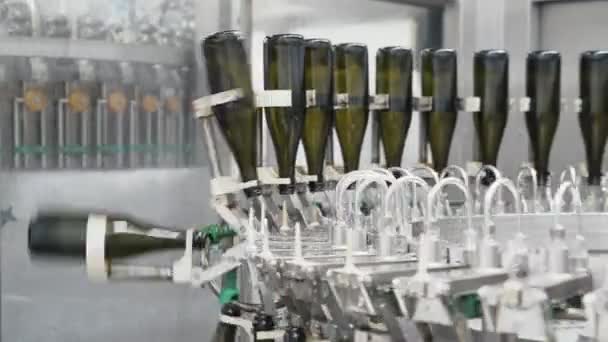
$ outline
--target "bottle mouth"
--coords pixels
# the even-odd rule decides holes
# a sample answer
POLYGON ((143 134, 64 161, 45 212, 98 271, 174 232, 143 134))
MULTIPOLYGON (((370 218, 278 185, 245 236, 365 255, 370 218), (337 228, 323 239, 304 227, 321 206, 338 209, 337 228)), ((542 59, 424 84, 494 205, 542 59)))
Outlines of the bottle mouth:
POLYGON ((321 192, 325 190, 325 182, 321 181, 317 181, 315 182, 310 182, 309 185, 309 189, 311 193, 321 192))
POLYGON ((282 184, 278 186, 279 190, 279 193, 282 195, 290 195, 294 193, 295 191, 295 185, 293 184, 282 184))
POLYGON ((266 39, 269 44, 276 44, 280 45, 281 44, 302 43, 304 42, 304 38, 302 35, 296 34, 275 34, 277 35, 268 36, 266 39))
POLYGON ((226 42, 224 41, 240 40, 242 39, 242 35, 241 31, 237 30, 224 30, 226 31, 222 31, 214 33, 204 38, 204 42, 215 43, 226 42))
POLYGON ((331 41, 326 39, 320 38, 309 38, 311 39, 306 39, 305 42, 307 47, 324 48, 331 48, 331 41))
POLYGON ((262 194, 262 190, 260 186, 255 186, 243 190, 247 198, 257 197, 261 195, 262 194))
POLYGON ((367 45, 359 43, 342 43, 335 46, 337 51, 347 52, 357 54, 367 54, 367 45))

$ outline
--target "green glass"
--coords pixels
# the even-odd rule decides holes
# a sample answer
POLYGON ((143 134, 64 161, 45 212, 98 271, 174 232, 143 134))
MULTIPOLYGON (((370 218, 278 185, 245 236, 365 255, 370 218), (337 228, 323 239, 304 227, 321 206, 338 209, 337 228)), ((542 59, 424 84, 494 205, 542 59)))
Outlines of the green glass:
POLYGON ((554 51, 538 51, 527 54, 527 79, 526 83, 527 95, 531 100, 531 108, 526 114, 526 123, 531 145, 532 157, 538 176, 539 187, 547 184, 549 177, 549 161, 551 149, 559 121, 561 101, 560 96, 561 88, 561 57, 559 53, 554 51))
POLYGON ((475 126, 479 143, 480 161, 485 165, 496 165, 501 143, 503 138, 504 132, 508 117, 509 107, 508 73, 509 67, 509 60, 508 53, 502 50, 484 50, 476 53, 474 57, 474 96, 481 98, 481 106, 480 111, 473 114, 475 126))
POLYGON ((369 94, 368 71, 368 57, 367 46, 360 44, 346 43, 335 46, 334 89, 335 94, 349 94, 349 105, 345 108, 335 109, 335 125, 338 138, 341 147, 345 172, 350 172, 359 168, 361 150, 369 118, 369 94))
MULTIPOLYGON (((421 95, 425 97, 431 97, 433 93, 433 84, 432 61, 433 52, 437 49, 425 49, 421 51, 421 95)), ((425 142, 425 146, 421 150, 426 156, 426 151, 428 151, 429 139, 429 125, 430 111, 425 112, 421 112, 420 119, 421 125, 421 141, 425 142)), ((421 152, 419 161, 422 163, 428 162, 421 152)))
POLYGON ((266 83, 265 88, 269 90, 284 89, 292 89, 292 107, 276 107, 266 108, 266 116, 269 129, 274 145, 278 166, 279 178, 291 178, 292 185, 282 185, 278 188, 282 194, 294 193, 295 173, 295 165, 298 146, 303 132, 306 107, 304 84, 304 60, 305 42, 302 36, 291 34, 282 34, 267 37, 265 46, 266 54, 265 79, 266 83))
POLYGON ((579 122, 585 146, 588 170, 589 174, 588 181, 589 185, 600 185, 601 182, 603 157, 608 133, 608 51, 587 51, 581 55, 580 62, 580 96, 582 100, 582 109, 579 115, 579 122))
MULTIPOLYGON (((215 106, 213 111, 221 129, 236 160, 240 170, 242 181, 246 182, 257 179, 257 129, 256 125, 257 117, 249 64, 244 44, 244 40, 238 31, 224 31, 213 34, 203 41, 203 54, 206 62, 208 81, 211 93, 218 93, 234 89, 242 89, 243 97, 235 101, 215 106)), ((246 190, 248 197, 259 193, 258 187, 246 190)))
POLYGON ((325 154, 327 147, 328 139, 332 127, 333 111, 333 87, 332 83, 333 63, 333 50, 330 41, 319 39, 306 40, 305 47, 304 77, 305 79, 305 89, 314 89, 316 92, 316 99, 317 105, 306 109, 306 113, 303 136, 303 144, 306 156, 308 169, 308 173, 312 175, 317 175, 318 181, 310 184, 310 188, 313 193, 322 190, 324 182, 323 174, 325 154))
POLYGON ((423 96, 433 96, 433 108, 431 112, 427 113, 428 125, 428 138, 431 149, 434 169, 438 171, 442 170, 447 166, 451 144, 457 120, 457 56, 455 50, 445 49, 437 50, 425 50, 422 55, 423 83, 423 96))
MULTIPOLYGON (((57 214, 39 217, 30 224, 28 232, 28 247, 31 254, 36 255, 86 258, 87 232, 87 217, 57 214)), ((155 228, 145 224, 135 224, 139 232, 117 233, 107 232, 105 238, 105 255, 108 259, 134 256, 163 250, 184 249, 187 235, 183 232, 176 232, 155 228), (161 230, 164 234, 158 234, 161 230)), ((200 242, 196 240, 195 244, 200 246, 200 242)), ((120 220, 113 217, 112 221, 120 220)), ((128 225, 133 226, 130 220, 128 225)))
POLYGON ((378 113, 379 128, 384 150, 386 162, 386 167, 400 167, 406 140, 412 117, 412 79, 413 55, 411 50, 399 47, 386 47, 378 50, 376 57, 376 94, 389 94, 389 108, 378 113))

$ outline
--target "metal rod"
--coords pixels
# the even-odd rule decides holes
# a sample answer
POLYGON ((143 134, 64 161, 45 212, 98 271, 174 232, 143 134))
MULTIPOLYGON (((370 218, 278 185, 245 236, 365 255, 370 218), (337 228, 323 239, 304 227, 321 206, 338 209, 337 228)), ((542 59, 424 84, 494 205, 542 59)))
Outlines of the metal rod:
POLYGON ((153 119, 154 113, 148 112, 144 113, 145 119, 145 137, 144 162, 144 167, 152 167, 154 163, 153 160, 152 145, 153 147, 153 119))
POLYGON ((89 150, 90 146, 90 133, 89 131, 90 127, 91 113, 92 112, 89 111, 81 113, 81 147, 83 148, 82 159, 82 163, 81 168, 86 169, 90 167, 89 159, 91 155, 89 150))
POLYGON ((49 153, 48 149, 50 145, 49 138, 48 126, 49 118, 48 107, 39 112, 40 118, 40 125, 41 157, 42 155, 41 161, 42 169, 49 169, 49 153))
POLYGON ((213 131, 211 125, 210 118, 203 118, 202 121, 203 132, 208 154, 209 159, 212 169, 212 176, 215 178, 221 177, 222 175, 219 164, 219 160, 217 155, 217 151, 214 139, 213 138, 213 131))
POLYGON ((20 110, 20 106, 23 102, 23 98, 15 98, 13 105, 13 123, 14 137, 13 135, 14 149, 13 151, 14 155, 14 168, 18 169, 22 167, 22 155, 20 150, 23 146, 22 137, 21 116, 20 110))
MULTIPOLYGON (((157 166, 165 166, 166 162, 166 147, 165 149, 166 142, 166 138, 165 136, 168 122, 164 108, 161 101, 161 103, 158 108, 157 113, 157 129, 156 127, 157 139, 156 146, 155 148, 157 152, 157 166)), ((160 98, 162 99, 162 95, 160 98)))
POLYGON ((103 166, 103 153, 102 149, 104 144, 103 133, 104 135, 104 122, 108 121, 104 119, 104 114, 106 102, 105 97, 105 86, 102 86, 102 98, 97 101, 97 109, 95 113, 95 143, 97 151, 95 151, 95 156, 96 160, 95 165, 100 170, 103 166))
MULTIPOLYGON (((129 108, 129 144, 129 167, 134 168, 138 167, 138 152, 134 151, 134 146, 135 148, 138 142, 137 135, 138 131, 137 126, 138 124, 137 105, 136 101, 131 100, 129 108)), ((121 141, 123 129, 121 128, 119 133, 121 134, 121 141)), ((120 122, 122 127, 122 120, 121 122, 120 122)), ((120 167, 123 168, 122 164, 120 167)))
POLYGON ((376 111, 371 111, 372 120, 372 124, 371 131, 372 129, 371 154, 371 163, 378 165, 380 164, 380 134, 379 117, 379 113, 376 111))
POLYGON ((58 145, 58 168, 66 168, 65 161, 65 131, 64 127, 65 123, 65 113, 64 108, 66 101, 65 99, 60 99, 58 103, 58 145))

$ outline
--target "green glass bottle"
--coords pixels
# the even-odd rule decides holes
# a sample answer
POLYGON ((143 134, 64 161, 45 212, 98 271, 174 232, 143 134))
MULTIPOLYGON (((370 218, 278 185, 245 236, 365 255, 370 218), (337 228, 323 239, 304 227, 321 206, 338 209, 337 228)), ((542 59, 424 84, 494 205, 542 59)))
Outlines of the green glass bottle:
POLYGON ((585 145, 588 171, 589 175, 588 180, 588 185, 599 186, 601 182, 603 157, 608 133, 608 93, 608 51, 589 51, 581 54, 580 65, 580 97, 582 100, 582 109, 579 115, 579 121, 585 145))
MULTIPOLYGON (((221 129, 236 160, 240 170, 242 181, 246 182, 257 179, 257 129, 256 125, 257 115, 249 65, 241 34, 237 31, 224 31, 213 34, 203 41, 202 47, 207 69, 208 81, 211 93, 218 93, 234 89, 242 89, 243 97, 238 100, 213 107, 213 111, 221 129)), ((260 190, 257 186, 244 191, 249 197, 259 195, 260 190)))
MULTIPOLYGON (((431 97, 433 93, 433 83, 432 60, 433 53, 437 50, 428 48, 421 51, 421 95, 425 97, 431 97)), ((419 162, 423 164, 427 163, 428 159, 427 156, 430 142, 429 141, 429 125, 430 111, 422 111, 420 116, 421 140, 425 144, 420 147, 420 151, 419 162)))
POLYGON ((304 126, 304 121, 306 110, 306 105, 304 85, 304 62, 305 42, 302 36, 291 34, 282 34, 267 37, 265 46, 267 57, 265 84, 266 90, 291 89, 292 93, 292 107, 276 107, 266 108, 266 118, 274 145, 278 166, 278 173, 280 178, 291 178, 291 185, 279 185, 280 194, 290 194, 294 192, 295 174, 295 165, 298 147, 304 126))
POLYGON ((306 156, 308 169, 308 173, 312 175, 317 175, 317 182, 312 182, 309 187, 312 192, 322 191, 324 187, 323 171, 325 155, 329 135, 332 128, 333 110, 333 86, 332 82, 333 66, 333 49, 331 44, 328 40, 318 39, 308 39, 305 44, 305 66, 304 70, 305 86, 305 90, 314 89, 316 93, 316 99, 317 105, 306 109, 306 113, 303 136, 303 144, 306 156))
POLYGON ((561 87, 561 57, 559 53, 554 51, 536 51, 528 54, 527 61, 527 79, 526 83, 527 95, 531 100, 531 108, 526 114, 526 123, 531 145, 532 156, 537 173, 539 186, 546 186, 549 179, 549 160, 552 145, 559 121, 561 101, 560 97, 561 87))
POLYGON ((344 167, 344 172, 350 172, 359 168, 361 150, 369 118, 369 94, 368 71, 368 57, 367 46, 360 44, 346 43, 335 46, 334 89, 335 94, 348 94, 348 107, 335 109, 335 127, 342 152, 344 167))
POLYGON ((412 79, 413 55, 411 50, 399 47, 386 47, 378 50, 376 58, 376 94, 389 94, 389 109, 378 112, 379 127, 386 160, 386 167, 400 167, 406 139, 411 122, 412 112, 412 79))
POLYGON ((480 160, 484 165, 492 165, 496 166, 498 155, 508 117, 509 107, 508 72, 509 68, 509 61, 508 52, 501 50, 485 50, 476 53, 474 56, 474 96, 479 97, 481 101, 480 111, 473 114, 476 131, 479 144, 480 160))
POLYGON ((457 58, 455 50, 445 49, 440 49, 436 50, 428 50, 423 53, 423 92, 424 96, 433 96, 433 109, 428 115, 428 136, 431 149, 434 169, 438 171, 442 171, 447 166, 451 144, 457 120, 457 58))
MULTIPOLYGON (((28 233, 28 247, 31 254, 39 256, 55 256, 79 258, 86 258, 88 217, 69 215, 55 214, 40 216, 30 223, 28 233)), ((131 220, 125 220, 128 231, 114 231, 111 221, 123 221, 123 219, 113 218, 108 221, 105 239, 105 255, 108 259, 134 256, 152 252, 167 250, 177 250, 184 249, 186 241, 186 236, 184 232, 180 232, 157 228, 141 223, 135 223, 131 220)), ((196 246, 200 246, 200 241, 195 241, 196 246)))

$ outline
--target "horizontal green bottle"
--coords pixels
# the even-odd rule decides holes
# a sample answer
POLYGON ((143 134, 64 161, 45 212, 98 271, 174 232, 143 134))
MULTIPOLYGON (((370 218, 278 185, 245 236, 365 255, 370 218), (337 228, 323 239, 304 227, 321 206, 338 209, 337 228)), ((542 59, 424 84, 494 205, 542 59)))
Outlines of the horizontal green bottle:
POLYGON ((527 95, 531 100, 530 110, 526 114, 526 123, 531 145, 534 166, 537 171, 539 186, 546 186, 549 179, 549 161, 551 149, 559 121, 561 105, 561 57, 559 53, 554 51, 538 51, 527 54, 527 79, 526 83, 527 95))
POLYGON ((359 169, 361 150, 369 118, 368 52, 366 46, 361 44, 346 43, 335 46, 334 87, 335 94, 348 94, 348 107, 335 109, 335 126, 342 153, 345 173, 359 169))
MULTIPOLYGON (((78 258, 86 258, 88 216, 80 216, 56 214, 42 216, 30 223, 28 233, 28 247, 31 254, 38 256, 56 256, 78 258)), ((186 242, 186 233, 160 229, 144 224, 136 224, 131 221, 127 221, 129 232, 114 232, 110 221, 123 221, 115 218, 108 222, 104 245, 105 249, 104 256, 109 259, 135 256, 151 252, 157 252, 165 250, 184 250, 186 242)), ((200 241, 194 241, 193 245, 200 247, 200 241)))
POLYGON ((431 149, 434 169, 439 172, 447 166, 451 144, 457 120, 457 56, 455 50, 445 49, 440 49, 436 50, 424 50, 422 59, 423 77, 423 96, 433 96, 433 110, 428 114, 428 136, 431 149))
POLYGON ((389 108, 378 112, 379 127, 385 155, 386 167, 400 167, 406 140, 412 117, 412 79, 413 55, 411 50, 399 47, 386 47, 378 50, 376 57, 376 94, 389 94, 389 108))
POLYGON ((582 109, 579 115, 579 121, 585 146, 588 171, 589 175, 588 180, 589 185, 599 186, 601 182, 603 158, 608 132, 608 51, 587 51, 581 55, 580 62, 580 97, 582 101, 582 109))
MULTIPOLYGON (((202 48, 206 63, 209 87, 212 94, 218 93, 234 89, 242 89, 243 97, 238 100, 215 106, 213 111, 221 129, 236 160, 240 170, 242 181, 246 182, 257 179, 257 115, 248 59, 241 34, 237 31, 222 31, 214 34, 204 39, 202 48)), ((259 195, 261 190, 257 187, 244 190, 249 197, 259 195)))
POLYGON ((509 107, 509 92, 508 85, 509 57, 507 52, 502 50, 485 50, 476 53, 474 57, 474 96, 479 97, 481 101, 480 111, 473 114, 475 126, 479 143, 480 157, 480 161, 485 165, 496 165, 503 136, 508 117, 509 107))
POLYGON ((307 162, 308 169, 308 173, 318 177, 317 182, 311 182, 310 187, 311 192, 323 191, 324 185, 323 172, 324 166, 324 162, 328 139, 332 128, 333 114, 333 86, 332 82, 333 66, 333 48, 331 44, 328 40, 318 39, 308 39, 305 44, 305 66, 304 70, 305 86, 305 90, 314 89, 316 93, 316 106, 311 107, 306 109, 306 114, 304 126, 303 141, 307 162))
POLYGON ((291 89, 292 95, 292 107, 276 107, 266 108, 266 116, 269 129, 274 145, 278 166, 278 173, 280 178, 288 178, 292 181, 290 185, 279 185, 280 194, 290 194, 294 192, 295 174, 295 165, 298 147, 303 130, 306 107, 304 84, 304 62, 305 42, 302 36, 291 34, 282 34, 267 37, 265 45, 267 64, 265 68, 265 86, 266 90, 291 89))

